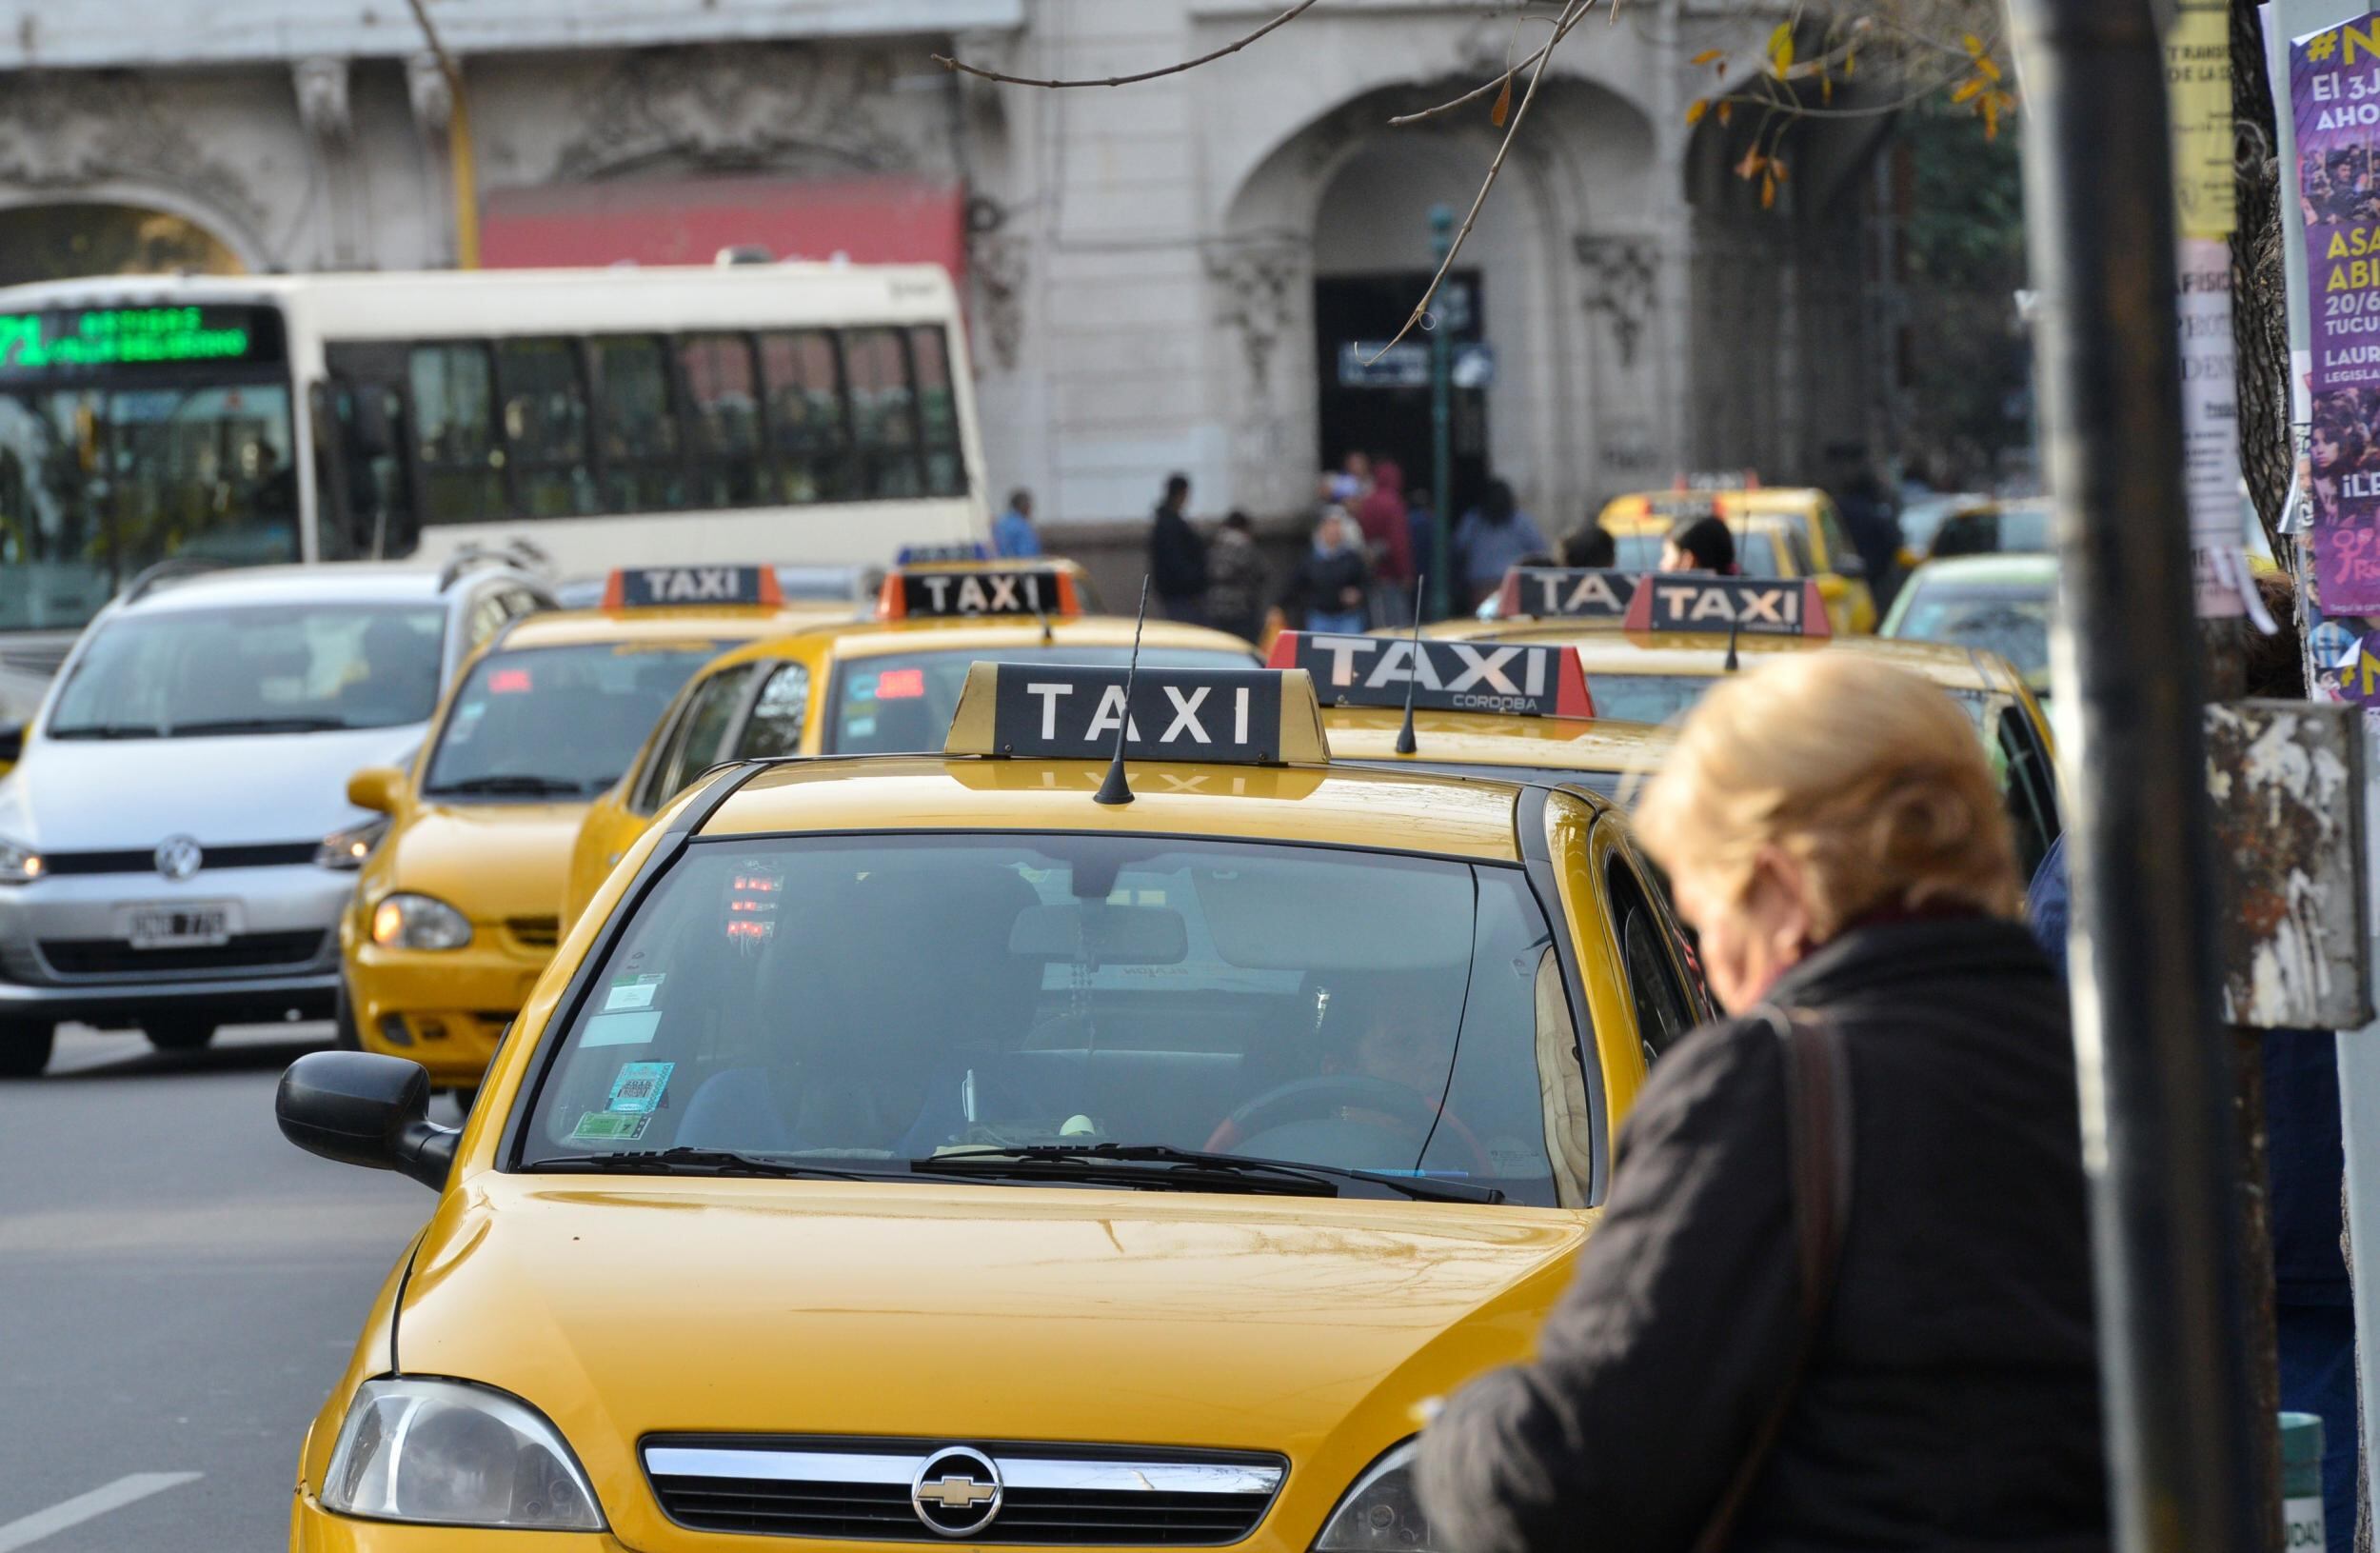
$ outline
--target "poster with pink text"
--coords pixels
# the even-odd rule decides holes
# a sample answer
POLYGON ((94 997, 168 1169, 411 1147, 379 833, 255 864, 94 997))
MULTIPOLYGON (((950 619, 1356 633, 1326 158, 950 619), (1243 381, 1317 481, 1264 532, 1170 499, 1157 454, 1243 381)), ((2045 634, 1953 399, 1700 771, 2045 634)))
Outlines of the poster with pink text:
POLYGON ((2312 416, 2310 445, 2313 535, 2321 607, 2331 616, 2380 613, 2380 12, 2295 40, 2291 47, 2291 100, 2296 134, 2298 188, 2307 243, 2311 311, 2312 416))

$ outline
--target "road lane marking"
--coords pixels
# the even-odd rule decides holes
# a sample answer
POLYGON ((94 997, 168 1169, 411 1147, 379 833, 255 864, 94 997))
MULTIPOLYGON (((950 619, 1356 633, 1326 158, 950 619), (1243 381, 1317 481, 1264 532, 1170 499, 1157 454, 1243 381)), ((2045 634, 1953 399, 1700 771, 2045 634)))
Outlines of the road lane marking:
POLYGON ((77 1497, 0 1526, 0 1553, 10 1553, 167 1489, 202 1478, 200 1471, 132 1473, 77 1497))

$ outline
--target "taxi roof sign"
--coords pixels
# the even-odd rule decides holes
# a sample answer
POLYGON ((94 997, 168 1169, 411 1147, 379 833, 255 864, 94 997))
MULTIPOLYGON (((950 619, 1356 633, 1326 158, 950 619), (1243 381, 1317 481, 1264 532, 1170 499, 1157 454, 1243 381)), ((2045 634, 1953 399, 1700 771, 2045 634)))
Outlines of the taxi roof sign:
POLYGON ((1081 611, 1074 576, 1064 567, 1041 566, 964 566, 896 570, 886 576, 880 594, 879 615, 885 619, 1020 617, 1024 618, 1075 617, 1081 611))
POLYGON ((1397 638, 1334 633, 1281 632, 1272 646, 1270 667, 1309 672, 1324 706, 1403 707, 1409 695, 1415 707, 1530 717, 1593 718, 1594 707, 1577 648, 1569 646, 1397 638))
POLYGON ((945 746, 946 754, 1107 761, 1121 727, 1126 760, 1250 765, 1325 764, 1329 757, 1312 678, 1301 670, 1163 668, 1142 666, 1132 680, 1130 706, 1125 707, 1126 667, 979 662, 971 667, 945 746))
POLYGON ((986 563, 993 559, 990 548, 979 540, 902 546, 896 553, 895 565, 904 567, 917 565, 986 563))
POLYGON ((1506 572, 1499 595, 1499 618, 1579 619, 1623 621, 1634 599, 1641 574, 1616 568, 1514 567, 1506 572))
POLYGON ((781 588, 773 567, 758 566, 679 566, 653 567, 626 567, 610 572, 601 607, 609 610, 655 607, 719 606, 778 606, 783 602, 781 588))
POLYGON ((1642 579, 1624 622, 1628 631, 1767 634, 1810 637, 1830 637, 1833 630, 1815 580, 1752 579, 1697 574, 1656 573, 1642 579))

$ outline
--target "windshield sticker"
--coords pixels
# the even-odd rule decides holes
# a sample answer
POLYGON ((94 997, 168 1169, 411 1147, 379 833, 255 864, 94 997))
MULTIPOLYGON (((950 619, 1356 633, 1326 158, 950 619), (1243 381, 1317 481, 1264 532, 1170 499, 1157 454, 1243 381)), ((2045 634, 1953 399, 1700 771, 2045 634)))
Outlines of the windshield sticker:
POLYGON ((650 1008, 665 978, 665 973, 649 973, 615 979, 610 986, 604 1007, 605 1012, 650 1008))
POLYGON ((583 1114, 569 1135, 571 1142, 608 1142, 632 1143, 643 1138, 651 1120, 649 1116, 589 1111, 583 1114))
POLYGON ((609 1112, 627 1115, 648 1114, 658 1109, 674 1066, 673 1063, 629 1063, 623 1065, 611 1087, 606 1107, 609 1112))
POLYGON ((580 1045, 585 1047, 650 1044, 657 1033, 663 1012, 657 1008, 596 1014, 588 1022, 580 1045))

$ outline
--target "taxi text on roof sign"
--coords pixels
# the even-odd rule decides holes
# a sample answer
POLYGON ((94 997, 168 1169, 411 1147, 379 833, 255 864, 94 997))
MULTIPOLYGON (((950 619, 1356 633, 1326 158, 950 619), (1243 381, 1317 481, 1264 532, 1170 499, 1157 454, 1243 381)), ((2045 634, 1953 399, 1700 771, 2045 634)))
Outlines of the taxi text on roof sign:
POLYGON ((603 602, 605 609, 699 606, 775 606, 782 602, 781 590, 773 568, 753 565, 621 568, 610 573, 603 602))
POLYGON ((1536 717, 1594 717, 1593 704, 1576 647, 1547 644, 1505 644, 1393 638, 1332 633, 1282 632, 1273 645, 1269 666, 1277 669, 1300 668, 1311 674, 1324 705, 1403 707, 1409 690, 1416 707, 1536 717))
POLYGON ((1833 634, 1822 598, 1814 581, 1745 579, 1691 574, 1656 573, 1642 580, 1624 622, 1629 631, 1724 633, 1734 630, 1748 634, 1827 636, 1833 634))
POLYGON ((968 567, 962 569, 898 570, 886 578, 880 601, 880 614, 888 619, 1072 616, 1080 612, 1072 577, 1056 567, 968 567))
POLYGON ((1243 765, 1324 762, 1329 758, 1312 678, 1301 670, 1140 668, 1125 707, 1126 667, 978 662, 972 666, 949 734, 945 753, 1103 761, 1111 756, 1121 728, 1126 759, 1243 765))
POLYGON ((1562 618, 1623 620, 1634 598, 1640 579, 1638 573, 1608 568, 1516 567, 1507 572, 1500 591, 1499 611, 1503 618, 1562 618))

